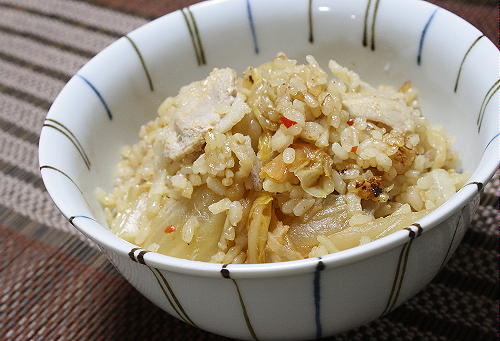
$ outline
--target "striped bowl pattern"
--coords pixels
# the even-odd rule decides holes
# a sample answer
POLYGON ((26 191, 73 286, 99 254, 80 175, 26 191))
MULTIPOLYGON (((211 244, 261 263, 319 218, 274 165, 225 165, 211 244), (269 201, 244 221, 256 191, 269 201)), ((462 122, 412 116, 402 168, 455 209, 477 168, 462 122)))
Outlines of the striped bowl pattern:
POLYGON ((386 314, 423 288, 441 269, 459 244, 478 202, 478 194, 492 175, 498 163, 497 115, 493 99, 498 100, 499 82, 497 68, 498 52, 492 43, 473 27, 447 11, 421 1, 367 0, 336 2, 325 0, 228 0, 203 3, 183 9, 156 20, 124 36, 94 58, 71 79, 53 104, 43 126, 40 143, 40 168, 45 185, 56 204, 75 227, 98 244, 118 270, 143 294, 170 314, 189 324, 212 332, 243 339, 304 339, 319 338, 351 328, 386 314), (279 264, 251 265, 219 265, 176 259, 144 250, 117 238, 104 228, 103 215, 93 195, 96 186, 110 188, 112 170, 118 159, 120 146, 134 142, 139 126, 154 117, 156 108, 165 96, 175 94, 180 86, 204 77, 214 67, 230 66, 239 70, 268 60, 280 51, 303 61, 305 54, 314 54, 324 66, 330 57, 358 71, 368 81, 395 85, 409 79, 420 89, 423 110, 432 122, 444 124, 450 135, 458 137, 455 146, 464 162, 462 167, 473 174, 469 183, 437 211, 399 232, 364 246, 320 258, 279 264), (461 39, 450 39, 458 31, 461 39))

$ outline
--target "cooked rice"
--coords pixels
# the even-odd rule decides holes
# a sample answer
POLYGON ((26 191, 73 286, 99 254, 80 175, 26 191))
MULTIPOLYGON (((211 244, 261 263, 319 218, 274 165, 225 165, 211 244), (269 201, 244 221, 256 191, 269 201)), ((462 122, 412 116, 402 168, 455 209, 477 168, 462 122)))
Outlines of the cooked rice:
POLYGON ((306 57, 307 64, 302 65, 280 53, 275 59, 258 67, 249 67, 241 78, 231 69, 214 69, 207 79, 183 87, 178 96, 167 98, 159 108, 158 117, 140 128, 140 142, 123 148, 112 192, 108 194, 99 189, 98 194, 111 230, 119 236, 146 249, 181 258, 222 263, 253 263, 285 261, 325 255, 366 243, 408 226, 445 202, 466 182, 468 175, 455 172, 456 156, 450 149, 452 143, 442 127, 430 125, 420 113, 417 90, 407 81, 398 90, 387 86, 375 88, 361 80, 356 73, 330 61, 329 68, 334 77, 330 79, 311 55, 306 57))

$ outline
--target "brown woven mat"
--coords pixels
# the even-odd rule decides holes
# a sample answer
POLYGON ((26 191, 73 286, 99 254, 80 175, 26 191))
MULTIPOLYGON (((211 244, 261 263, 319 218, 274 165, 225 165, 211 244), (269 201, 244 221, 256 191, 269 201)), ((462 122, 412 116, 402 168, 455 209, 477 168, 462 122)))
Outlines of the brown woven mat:
MULTIPOLYGON (((190 327, 169 316, 144 298, 123 279, 97 250, 68 224, 53 205, 40 180, 37 157, 37 142, 43 119, 50 104, 68 79, 91 57, 114 40, 151 19, 197 1, 137 0, 97 0, 85 1, 63 0, 0 0, 0 243, 2 254, 0 261, 0 340, 218 340, 223 338, 190 327)), ((498 304, 497 298, 498 194, 500 183, 497 176, 495 182, 486 187, 482 203, 461 245, 449 263, 423 292, 386 317, 334 338, 342 340, 497 340, 498 304)), ((498 44, 497 1, 433 1, 455 12, 474 24, 498 44)))

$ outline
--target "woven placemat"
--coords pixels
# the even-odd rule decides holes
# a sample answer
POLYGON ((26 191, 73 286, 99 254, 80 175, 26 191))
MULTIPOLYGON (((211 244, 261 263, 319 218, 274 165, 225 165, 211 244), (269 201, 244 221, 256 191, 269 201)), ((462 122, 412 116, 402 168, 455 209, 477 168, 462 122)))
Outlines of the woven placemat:
MULTIPOLYGON (((192 328, 176 320, 149 302, 123 279, 97 249, 73 228, 57 210, 43 187, 38 170, 37 143, 44 117, 51 103, 66 81, 90 58, 116 39, 156 17, 197 1, 137 0, 99 0, 85 1, 63 0, 0 0, 0 244, 3 255, 0 259, 0 340, 220 340, 224 338, 192 328)), ((485 189, 482 201, 464 240, 448 264, 425 290, 386 317, 331 339, 337 340, 497 340, 498 309, 497 293, 498 287, 497 251, 498 245, 498 194, 500 183, 498 176, 485 189)), ((432 1, 458 14, 474 24, 498 44, 497 1, 447 1, 432 1)))

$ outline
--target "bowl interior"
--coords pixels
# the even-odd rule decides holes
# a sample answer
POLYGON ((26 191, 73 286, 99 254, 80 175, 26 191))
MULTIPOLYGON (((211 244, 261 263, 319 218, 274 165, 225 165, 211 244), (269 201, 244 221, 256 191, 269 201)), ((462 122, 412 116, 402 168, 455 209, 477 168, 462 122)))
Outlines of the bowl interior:
POLYGON ((314 55, 325 69, 331 58, 359 73, 363 79, 375 85, 385 84, 397 87, 409 79, 419 90, 423 113, 431 122, 443 125, 449 135, 455 138, 454 148, 459 153, 463 169, 483 178, 489 177, 498 161, 498 153, 488 151, 488 158, 483 158, 484 149, 497 149, 496 143, 490 143, 497 133, 496 100, 498 65, 498 53, 496 47, 476 29, 453 14, 425 2, 390 0, 332 2, 325 0, 306 1, 302 0, 227 0, 202 3, 157 19, 114 43, 93 59, 72 78, 53 104, 42 132, 40 146, 40 164, 47 189, 66 216, 81 215, 92 216, 105 226, 101 210, 94 196, 95 187, 111 190, 114 169, 119 159, 119 151, 122 145, 136 143, 140 126, 155 117, 157 108, 165 97, 176 94, 181 86, 203 78, 215 67, 234 67, 240 72, 250 65, 257 65, 270 59, 281 51, 303 63, 307 54, 314 55), (482 166, 477 169, 483 157, 482 166))

